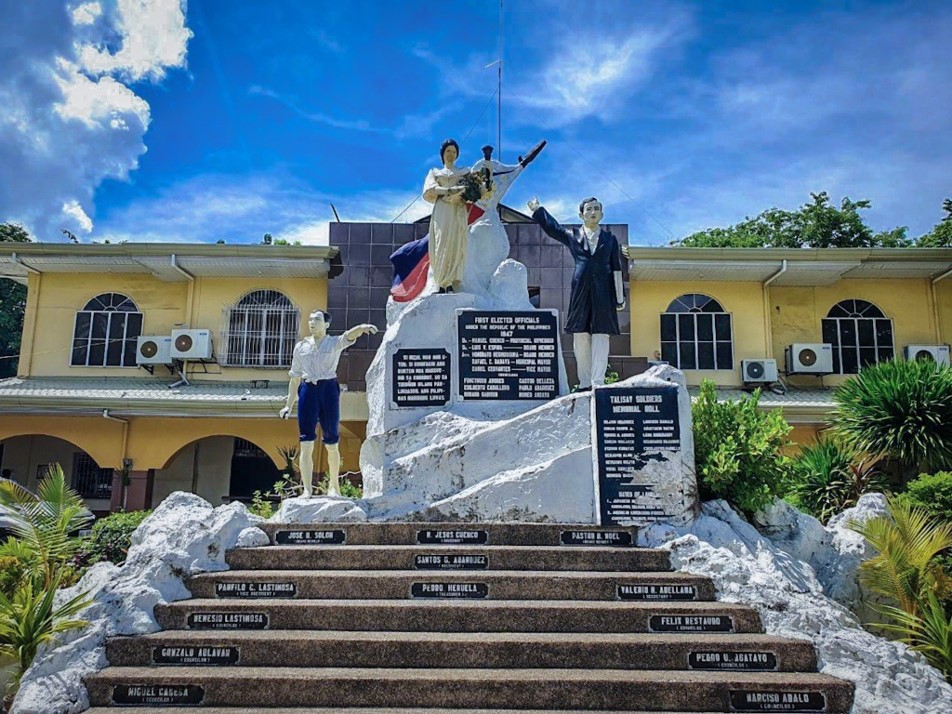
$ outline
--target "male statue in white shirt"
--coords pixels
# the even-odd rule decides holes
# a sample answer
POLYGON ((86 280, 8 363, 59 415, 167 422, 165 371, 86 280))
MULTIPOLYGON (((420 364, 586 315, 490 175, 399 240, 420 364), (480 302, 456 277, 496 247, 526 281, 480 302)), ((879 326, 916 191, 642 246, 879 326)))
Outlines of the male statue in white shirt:
POLYGON ((286 406, 280 410, 279 416, 285 420, 289 417, 295 402, 299 400, 298 415, 300 446, 299 463, 305 498, 312 495, 313 457, 317 423, 321 425, 323 442, 328 454, 328 496, 340 496, 339 477, 341 459, 339 449, 340 389, 337 379, 337 369, 341 353, 364 334, 375 334, 378 330, 373 324, 362 324, 352 328, 339 336, 330 336, 326 332, 332 318, 321 310, 314 310, 309 317, 308 324, 310 335, 298 342, 294 348, 286 406))
POLYGON ((584 223, 582 229, 565 229, 540 204, 536 197, 527 202, 533 218, 547 235, 569 248, 575 263, 568 314, 565 319, 565 331, 573 334, 573 347, 577 363, 580 392, 604 384, 609 352, 609 335, 620 333, 616 311, 623 311, 626 306, 623 289, 620 250, 618 242, 613 234, 599 225, 603 217, 602 203, 593 197, 581 201, 578 214, 584 223))

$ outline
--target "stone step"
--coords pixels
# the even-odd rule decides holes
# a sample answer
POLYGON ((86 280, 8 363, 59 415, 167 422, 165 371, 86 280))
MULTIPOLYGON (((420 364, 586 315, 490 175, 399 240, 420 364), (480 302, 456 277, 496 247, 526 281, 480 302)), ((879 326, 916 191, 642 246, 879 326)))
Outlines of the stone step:
MULTIPOLYGON (((330 708, 320 707, 286 707, 261 709, 257 707, 209 707, 195 706, 204 714, 248 714, 249 712, 269 714, 337 714, 342 711, 352 714, 578 714, 577 710, 550 709, 544 710, 483 709, 461 708, 381 708, 377 707, 367 708, 363 707, 351 708, 334 707, 330 708)), ((122 707, 123 714, 170 714, 167 707, 133 707, 122 707)), ((110 707, 93 707, 86 710, 85 714, 115 714, 117 710, 110 707)), ((604 711, 600 714, 649 714, 644 711, 618 710, 604 711)), ((650 714, 691 714, 690 712, 651 712, 650 714)), ((186 706, 178 708, 190 709, 194 707, 186 706)))
POLYGON ((747 606, 717 602, 663 603, 589 601, 437 600, 284 600, 278 599, 246 600, 192 599, 155 607, 156 620, 162 629, 300 629, 390 631, 495 632, 648 632, 654 630, 704 632, 763 632, 757 611, 747 606))
POLYGON ((469 567, 485 562, 487 570, 553 570, 624 572, 670 571, 669 554, 666 550, 628 547, 509 546, 422 546, 418 545, 364 546, 342 545, 332 546, 273 546, 234 549, 226 554, 226 560, 230 567, 243 570, 280 568, 291 570, 328 570, 333 569, 404 570, 449 569, 469 567))
POLYGON ((231 632, 170 631, 135 637, 111 638, 107 643, 106 656, 111 664, 121 666, 148 666, 154 664, 170 666, 274 666, 292 662, 299 667, 391 667, 396 663, 413 668, 534 668, 641 669, 735 671, 816 671, 817 662, 812 642, 759 634, 705 635, 681 634, 543 633, 356 632, 287 630, 283 631, 231 632))
POLYGON ((603 545, 632 546, 637 542, 638 527, 606 527, 584 524, 487 523, 414 523, 328 523, 304 525, 266 523, 261 525, 276 545, 484 545, 584 547, 603 545))
POLYGON ((847 682, 816 673, 765 673, 563 669, 376 669, 266 667, 200 668, 176 669, 128 667, 111 667, 86 679, 91 704, 101 706, 124 702, 151 704, 147 696, 166 697, 181 696, 184 702, 213 706, 272 707, 276 706, 357 707, 540 708, 595 710, 627 709, 634 705, 646 711, 816 711, 820 703, 827 714, 846 714, 852 706, 853 686, 847 682), (798 708, 783 706, 796 701, 798 708))
POLYGON ((309 570, 293 571, 273 570, 233 571, 200 574, 188 580, 187 586, 194 597, 251 600, 265 598, 338 599, 465 598, 508 600, 629 600, 652 601, 709 601, 715 598, 715 590, 709 578, 674 572, 630 573, 515 571, 403 571, 309 570))

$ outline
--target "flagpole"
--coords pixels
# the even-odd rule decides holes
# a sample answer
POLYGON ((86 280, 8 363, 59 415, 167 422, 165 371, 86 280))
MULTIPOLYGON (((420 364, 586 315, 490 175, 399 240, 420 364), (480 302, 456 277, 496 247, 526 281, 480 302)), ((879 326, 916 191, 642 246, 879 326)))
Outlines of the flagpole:
POLYGON ((502 88, 503 60, 503 0, 499 1, 499 39, 498 62, 497 99, 497 133, 498 161, 503 162, 501 135, 501 128, 502 88))

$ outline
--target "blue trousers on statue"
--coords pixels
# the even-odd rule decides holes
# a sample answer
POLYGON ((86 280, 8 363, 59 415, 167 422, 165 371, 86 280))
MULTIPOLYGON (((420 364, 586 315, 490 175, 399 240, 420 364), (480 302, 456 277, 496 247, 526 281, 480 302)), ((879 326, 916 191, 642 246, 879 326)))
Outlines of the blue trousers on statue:
POLYGON ((298 387, 298 418, 300 442, 316 441, 316 428, 319 422, 322 432, 322 442, 326 444, 337 444, 339 440, 340 400, 340 386, 336 379, 326 379, 311 383, 303 380, 298 387))

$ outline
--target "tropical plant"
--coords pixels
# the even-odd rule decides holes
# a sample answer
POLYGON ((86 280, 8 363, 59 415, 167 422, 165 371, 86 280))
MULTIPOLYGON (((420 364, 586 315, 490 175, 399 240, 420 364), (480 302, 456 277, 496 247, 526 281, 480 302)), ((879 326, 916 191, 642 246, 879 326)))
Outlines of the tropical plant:
POLYGON ((274 503, 269 499, 270 494, 265 494, 259 490, 255 490, 253 494, 251 502, 248 507, 249 512, 253 514, 266 519, 271 517, 275 513, 274 503))
POLYGON ((834 394, 836 406, 832 416, 832 424, 845 441, 855 449, 875 456, 887 456, 897 459, 908 469, 917 467, 925 472, 952 465, 952 368, 921 360, 904 361, 895 360, 868 366, 837 389, 834 394))
POLYGON ((131 544, 132 534, 141 523, 151 514, 151 510, 142 510, 115 513, 96 521, 88 538, 84 540, 79 559, 86 565, 91 565, 97 562, 106 561, 119 565, 125 562, 126 556, 131 544))
POLYGON ((0 591, 0 655, 15 658, 16 670, 9 689, 14 692, 41 644, 49 641, 58 633, 85 626, 85 622, 71 618, 90 603, 85 593, 76 594, 65 602, 56 604, 57 589, 70 583, 76 576, 68 564, 78 554, 82 540, 71 535, 88 524, 92 517, 79 495, 68 486, 61 467, 57 464, 51 464, 35 495, 13 481, 0 481, 0 503, 7 508, 13 535, 0 549, 0 557, 12 558, 19 573, 18 580, 9 591, 0 591))
POLYGON ((863 562, 859 570, 861 582, 872 591, 896 602, 900 610, 916 617, 922 617, 923 603, 927 602, 930 593, 940 600, 946 598, 952 589, 952 583, 935 557, 952 548, 952 522, 939 523, 923 509, 913 506, 901 499, 889 498, 887 504, 889 517, 882 516, 870 519, 863 523, 851 523, 850 527, 865 537, 877 552, 875 556, 863 562))
POLYGON ((946 471, 933 474, 922 474, 908 484, 906 492, 900 495, 901 499, 921 508, 940 520, 952 521, 952 472, 946 471))
POLYGON ((12 522, 11 531, 35 557, 36 569, 41 576, 45 587, 51 587, 53 582, 61 583, 61 572, 80 549, 81 543, 73 534, 86 526, 93 519, 80 496, 68 486, 61 467, 57 464, 50 464, 46 478, 41 480, 35 495, 15 482, 8 480, 0 481, 0 505, 7 507, 12 522))
MULTIPOLYGON (((339 477, 339 487, 341 496, 346 498, 359 499, 363 496, 362 488, 354 484, 349 478, 349 473, 345 473, 339 477)), ((329 479, 325 476, 320 482, 317 488, 317 493, 327 494, 328 483, 329 479)))
POLYGON ((895 607, 883 607, 880 611, 893 618, 894 622, 880 624, 883 629, 897 634, 916 651, 921 652, 930 663, 942 672, 948 682, 952 683, 952 619, 947 613, 944 603, 932 592, 927 592, 925 601, 921 605, 921 615, 914 615, 895 607))
POLYGON ((87 621, 72 618, 91 603, 85 592, 81 593, 60 604, 56 604, 56 593, 61 584, 61 576, 57 573, 51 582, 45 582, 42 572, 22 579, 11 595, 0 593, 0 655, 11 657, 16 661, 16 671, 7 691, 15 692, 22 677, 32 662, 40 645, 52 640, 56 634, 87 626, 87 621))
POLYGON ((817 518, 824 522, 837 513, 855 505, 861 495, 871 491, 881 490, 886 483, 874 464, 857 453, 834 436, 823 436, 810 445, 803 448, 793 463, 794 490, 798 505, 817 518))
POLYGON ((783 453, 790 444, 787 437, 792 428, 778 411, 763 412, 758 407, 760 391, 756 390, 751 397, 736 401, 718 402, 714 382, 703 380, 698 397, 692 408, 695 443, 695 456, 701 496, 724 498, 749 515, 766 506, 778 495, 783 493, 789 481, 790 458, 783 453))

